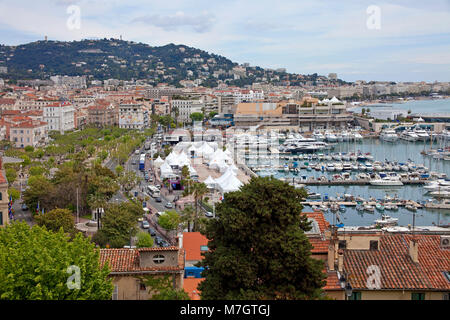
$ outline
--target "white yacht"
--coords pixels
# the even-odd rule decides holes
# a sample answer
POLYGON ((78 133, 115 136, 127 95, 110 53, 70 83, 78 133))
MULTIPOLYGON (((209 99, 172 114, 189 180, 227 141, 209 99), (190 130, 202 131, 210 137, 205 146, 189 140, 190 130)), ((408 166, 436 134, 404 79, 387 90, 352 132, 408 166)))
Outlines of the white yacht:
POLYGON ((381 132, 379 137, 380 137, 381 140, 389 142, 394 142, 398 140, 398 136, 395 131, 396 130, 390 129, 386 129, 381 132))
POLYGON ((364 138, 363 137, 359 132, 355 131, 353 134, 354 140, 356 141, 360 141, 364 138))
POLYGON ((319 131, 315 131, 312 136, 315 140, 320 141, 321 141, 325 140, 325 136, 321 133, 319 131))
POLYGON ((380 179, 376 179, 369 181, 370 184, 374 186, 401 186, 404 184, 398 179, 396 179, 392 177, 387 177, 380 179))
POLYGON ((417 134, 416 134, 412 131, 405 130, 404 132, 400 134, 400 139, 402 139, 408 141, 413 141, 413 142, 418 140, 419 138, 417 134))
POLYGON ((418 140, 421 141, 426 141, 430 139, 430 137, 426 130, 421 129, 417 128, 413 131, 418 137, 418 140))
POLYGON ((337 142, 338 140, 337 136, 330 132, 326 132, 325 135, 325 139, 329 142, 337 142))
POLYGON ((377 225, 384 226, 393 226, 397 225, 399 219, 397 218, 393 218, 387 215, 383 215, 382 214, 381 219, 374 220, 377 225))

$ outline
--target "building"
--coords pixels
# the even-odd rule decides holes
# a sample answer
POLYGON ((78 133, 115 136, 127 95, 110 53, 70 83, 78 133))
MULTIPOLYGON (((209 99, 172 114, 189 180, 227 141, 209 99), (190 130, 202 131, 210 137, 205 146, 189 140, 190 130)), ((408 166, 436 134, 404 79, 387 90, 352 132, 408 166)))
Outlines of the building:
POLYGON ((42 121, 30 119, 10 126, 10 141, 13 142, 16 148, 24 148, 28 146, 36 147, 45 145, 48 141, 48 134, 47 123, 42 121))
POLYGON ((179 237, 179 241, 180 241, 185 251, 185 263, 184 284, 183 288, 188 294, 192 300, 200 300, 200 291, 196 288, 200 282, 204 280, 202 276, 203 268, 198 267, 194 266, 203 259, 202 252, 208 251, 208 239, 203 235, 199 232, 185 232, 179 237))
POLYGON ((450 232, 439 230, 433 231, 431 226, 422 231, 418 230, 414 232, 402 230, 397 231, 365 230, 350 227, 343 229, 339 229, 331 239, 329 254, 329 268, 338 271, 340 280, 351 288, 348 299, 353 300, 449 300, 450 288, 450 232))
POLYGON ((98 128, 102 128, 108 126, 115 126, 119 124, 119 116, 117 108, 113 104, 108 102, 104 100, 97 100, 95 103, 87 108, 88 115, 87 118, 87 124, 98 128))
POLYGON ((134 101, 126 101, 119 104, 119 127, 129 129, 144 129, 148 127, 149 123, 149 113, 146 107, 142 104, 138 103, 134 101))
POLYGON ((102 266, 108 263, 110 271, 109 276, 113 279, 114 289, 112 300, 146 300, 150 299, 152 295, 148 292, 144 282, 139 278, 149 276, 163 276, 168 275, 172 277, 174 288, 179 289, 183 289, 184 261, 184 250, 177 247, 165 247, 161 248, 117 249, 100 249, 100 265, 102 266))
POLYGON ((61 103, 56 103, 47 105, 43 107, 43 118, 47 125, 48 131, 58 131, 62 134, 66 132, 75 128, 75 119, 74 115, 75 113, 75 109, 72 104, 66 102, 61 103))
POLYGON ((171 100, 171 107, 172 115, 174 116, 176 110, 178 110, 178 117, 177 117, 179 121, 187 122, 191 122, 190 115, 193 113, 202 113, 204 108, 205 108, 205 104, 202 100, 198 99, 192 100, 194 99, 178 99, 174 100, 171 100))
POLYGON ((8 183, 7 181, 5 171, 4 173, 3 167, 2 158, 0 158, 0 227, 2 227, 10 223, 9 214, 9 209, 8 205, 9 201, 8 196, 8 183))

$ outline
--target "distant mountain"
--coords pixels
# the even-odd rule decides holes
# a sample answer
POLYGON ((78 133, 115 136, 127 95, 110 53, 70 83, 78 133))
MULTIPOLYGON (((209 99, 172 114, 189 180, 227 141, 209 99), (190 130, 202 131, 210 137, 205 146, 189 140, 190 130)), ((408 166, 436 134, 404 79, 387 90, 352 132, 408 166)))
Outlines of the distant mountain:
POLYGON ((269 82, 282 85, 298 85, 309 82, 328 81, 326 77, 315 75, 300 75, 287 73, 283 70, 265 70, 259 67, 243 67, 224 57, 201 50, 183 45, 170 44, 158 47, 153 47, 146 44, 112 39, 86 40, 69 42, 53 41, 39 41, 17 46, 10 46, 0 45, 0 67, 8 67, 8 73, 0 75, 4 79, 18 80, 23 79, 47 79, 53 75, 63 75, 78 76, 87 75, 90 79, 103 80, 107 79, 134 80, 142 79, 154 84, 163 82, 179 86, 180 80, 193 80, 200 79, 203 86, 216 86, 219 79, 226 81, 230 84, 241 86, 255 82, 269 82))

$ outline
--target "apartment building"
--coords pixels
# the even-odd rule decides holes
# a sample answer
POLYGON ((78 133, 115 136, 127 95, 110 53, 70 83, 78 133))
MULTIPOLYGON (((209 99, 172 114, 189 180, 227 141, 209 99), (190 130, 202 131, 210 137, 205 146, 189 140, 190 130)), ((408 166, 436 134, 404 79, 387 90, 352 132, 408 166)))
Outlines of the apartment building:
POLYGON ((56 103, 47 105, 43 107, 43 114, 44 122, 47 122, 48 131, 58 131, 62 134, 66 132, 75 128, 75 119, 74 117, 75 109, 71 103, 65 102, 60 103, 56 103))
POLYGON ((143 129, 148 127, 149 123, 149 113, 147 108, 143 104, 132 101, 125 101, 119 104, 119 127, 129 129, 143 129))
POLYGON ((174 115, 174 110, 178 110, 178 120, 180 121, 187 122, 191 122, 190 115, 193 113, 201 113, 204 108, 205 108, 205 104, 203 100, 197 99, 177 99, 175 100, 171 100, 171 105, 172 115, 174 115))
POLYGON ((176 247, 121 249, 100 249, 100 265, 102 266, 107 262, 110 270, 109 276, 113 279, 114 289, 112 300, 149 300, 152 295, 141 278, 148 276, 152 277, 157 276, 163 276, 167 275, 171 277, 175 288, 179 289, 183 289, 184 261, 184 249, 176 247))
POLYGON ((119 115, 118 110, 115 105, 104 100, 97 100, 95 103, 87 108, 87 124, 98 128, 102 128, 108 126, 115 126, 119 124, 119 115))
POLYGON ((45 145, 48 141, 48 134, 47 123, 42 121, 29 119, 29 120, 22 121, 16 124, 12 124, 9 129, 10 133, 10 141, 13 142, 16 148, 23 148, 27 146, 31 146, 36 147, 45 145))

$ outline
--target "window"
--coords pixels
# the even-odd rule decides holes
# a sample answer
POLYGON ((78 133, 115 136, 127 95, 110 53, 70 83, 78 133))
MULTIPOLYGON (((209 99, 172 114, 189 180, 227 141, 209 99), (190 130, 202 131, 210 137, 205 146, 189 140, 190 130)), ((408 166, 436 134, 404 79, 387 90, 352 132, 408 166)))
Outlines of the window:
POLYGON ((200 246, 200 251, 208 251, 208 246, 200 246))
POLYGON ((411 298, 411 300, 425 300, 425 293, 412 293, 411 298))
POLYGON ((165 257, 162 255, 155 255, 153 258, 153 262, 156 264, 161 264, 165 261, 165 257))
POLYGON ((370 250, 378 250, 378 241, 376 240, 371 240, 370 243, 370 250))
POLYGON ((444 293, 443 296, 443 300, 450 300, 450 292, 448 293, 444 293))
POLYGON ((118 300, 118 285, 114 285, 114 290, 112 296, 112 300, 118 300))
POLYGON ((146 289, 145 283, 141 282, 139 284, 140 290, 141 290, 145 291, 146 289))
POLYGON ((349 298, 349 300, 361 300, 361 292, 352 292, 352 294, 349 298))
POLYGON ((340 240, 338 244, 338 249, 346 249, 346 244, 347 246, 346 240, 340 240))
POLYGON ((3 225, 3 214, 4 213, 0 212, 0 225, 3 225))

